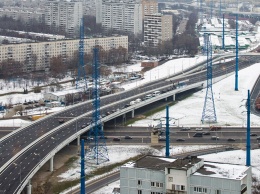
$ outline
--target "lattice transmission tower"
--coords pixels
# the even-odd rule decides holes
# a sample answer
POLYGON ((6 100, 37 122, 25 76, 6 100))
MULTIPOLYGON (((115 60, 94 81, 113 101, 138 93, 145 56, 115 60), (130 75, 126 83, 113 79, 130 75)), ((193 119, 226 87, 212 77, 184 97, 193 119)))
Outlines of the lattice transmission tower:
POLYGON ((106 144, 106 140, 104 137, 103 128, 100 115, 100 94, 99 96, 100 90, 100 74, 99 69, 100 71, 99 59, 98 55, 99 51, 98 48, 94 48, 93 51, 93 59, 92 68, 93 72, 92 77, 94 83, 92 84, 94 85, 92 90, 93 100, 92 105, 93 103, 92 122, 92 127, 89 132, 88 137, 87 143, 88 149, 86 153, 86 158, 87 164, 97 164, 103 163, 107 161, 109 161, 108 153, 106 144))
POLYGON ((79 55, 78 72, 76 82, 76 89, 83 87, 84 91, 87 91, 88 87, 87 86, 86 76, 86 72, 84 60, 84 21, 82 17, 81 21, 80 30, 79 51, 79 55))
POLYGON ((208 122, 212 123, 217 122, 217 118, 215 108, 213 92, 212 87, 212 45, 210 39, 210 34, 204 34, 204 50, 206 54, 207 58, 207 84, 206 93, 202 115, 201 122, 204 123, 204 122, 208 122))

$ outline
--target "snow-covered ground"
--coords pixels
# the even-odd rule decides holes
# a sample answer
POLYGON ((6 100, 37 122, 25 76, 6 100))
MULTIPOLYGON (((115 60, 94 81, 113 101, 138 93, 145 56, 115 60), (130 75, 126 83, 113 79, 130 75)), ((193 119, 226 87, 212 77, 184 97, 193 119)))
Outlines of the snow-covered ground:
MULTIPOLYGON (((232 75, 214 84, 213 85, 213 90, 215 101, 216 112, 218 124, 221 125, 242 126, 246 125, 246 114, 245 101, 242 101, 247 98, 247 89, 251 90, 255 82, 259 75, 260 62, 245 69, 239 71, 239 77, 238 81, 239 85, 239 91, 234 91, 235 81, 235 77, 236 76, 232 75)), ((207 89, 203 89, 184 100, 180 101, 175 105, 169 108, 169 113, 170 117, 175 118, 175 124, 181 126, 207 126, 210 124, 201 124, 201 117, 203 109, 206 90, 207 89)), ((165 111, 162 111, 151 116, 146 119, 135 122, 132 126, 139 126, 158 125, 158 119, 165 116, 165 111), (157 119, 155 122, 154 119, 157 119)), ((259 117, 251 114, 251 126, 260 126, 259 117)))
MULTIPOLYGON (((206 58, 205 56, 195 56, 197 57, 189 58, 180 58, 171 60, 144 73, 144 78, 146 79, 140 80, 135 80, 130 83, 124 84, 122 84, 122 87, 127 90, 130 89, 135 88, 151 81, 155 81, 155 80, 171 76, 193 66, 207 59, 206 58)), ((131 65, 126 67, 128 72, 129 70, 131 73, 131 69, 137 69, 137 67, 136 67, 138 64, 134 65, 131 65)))

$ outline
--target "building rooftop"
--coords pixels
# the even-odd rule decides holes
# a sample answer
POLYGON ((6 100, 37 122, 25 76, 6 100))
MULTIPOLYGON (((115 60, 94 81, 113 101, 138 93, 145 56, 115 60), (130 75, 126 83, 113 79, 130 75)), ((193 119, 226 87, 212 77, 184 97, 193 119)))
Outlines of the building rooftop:
POLYGON ((233 179, 240 180, 244 178, 247 175, 246 172, 249 167, 240 165, 232 164, 217 163, 211 162, 204 162, 204 166, 196 171, 193 175, 206 176, 212 177, 223 178, 233 179))
POLYGON ((187 157, 182 159, 178 159, 171 163, 166 167, 169 167, 174 169, 183 170, 187 170, 193 166, 201 161, 202 159, 196 157, 190 156, 192 157, 187 157))
POLYGON ((132 163, 132 167, 140 168, 144 168, 156 170, 162 170, 164 171, 166 166, 167 166, 171 163, 175 161, 176 159, 161 157, 163 156, 156 156, 148 155, 141 158, 134 163, 132 163))

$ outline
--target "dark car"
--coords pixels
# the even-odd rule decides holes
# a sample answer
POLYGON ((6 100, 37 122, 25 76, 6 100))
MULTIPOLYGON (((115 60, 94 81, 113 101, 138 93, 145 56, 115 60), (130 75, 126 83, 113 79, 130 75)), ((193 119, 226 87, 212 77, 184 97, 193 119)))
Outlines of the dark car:
POLYGON ((253 133, 251 133, 250 136, 257 136, 257 134, 253 133))
POLYGON ((130 136, 125 136, 125 139, 132 139, 132 137, 130 136))
POLYGON ((210 135, 210 132, 204 132, 203 135, 210 135))
POLYGON ((166 93, 167 91, 167 89, 163 89, 162 92, 162 93, 166 93))
POLYGON ((113 141, 120 141, 120 138, 113 138, 113 141))
POLYGON ((87 125, 83 124, 81 127, 81 129, 85 128, 87 125))
POLYGON ((105 136, 100 136, 100 139, 109 139, 105 136))
POLYGON ((227 141, 231 141, 234 142, 236 140, 232 138, 228 138, 230 139, 227 139, 227 141))
POLYGON ((63 119, 59 119, 58 122, 60 123, 64 123, 66 121, 63 119))
POLYGON ((181 142, 185 141, 185 139, 176 139, 176 141, 181 142))
POLYGON ((260 136, 259 136, 255 139, 260 140, 260 136))
POLYGON ((201 133, 196 133, 192 136, 195 137, 202 137, 204 135, 201 133))

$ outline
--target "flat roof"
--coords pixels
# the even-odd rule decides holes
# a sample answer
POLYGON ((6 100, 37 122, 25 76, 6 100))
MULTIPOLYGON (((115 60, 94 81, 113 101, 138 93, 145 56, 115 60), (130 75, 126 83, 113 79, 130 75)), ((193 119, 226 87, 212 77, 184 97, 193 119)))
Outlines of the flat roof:
POLYGON ((179 170, 187 170, 193 166, 198 163, 202 160, 201 158, 193 157, 187 157, 182 159, 178 159, 168 165, 167 167, 179 170))
POLYGON ((204 160, 204 166, 197 170, 193 175, 213 177, 220 178, 224 178, 240 180, 244 178, 247 175, 246 172, 249 167, 235 164, 229 164, 210 162, 205 162, 204 160))
POLYGON ((175 161, 177 159, 162 157, 164 156, 157 156, 147 155, 139 159, 135 162, 125 164, 124 166, 127 167, 144 168, 155 170, 162 170, 164 171, 167 166, 171 163, 175 161))

